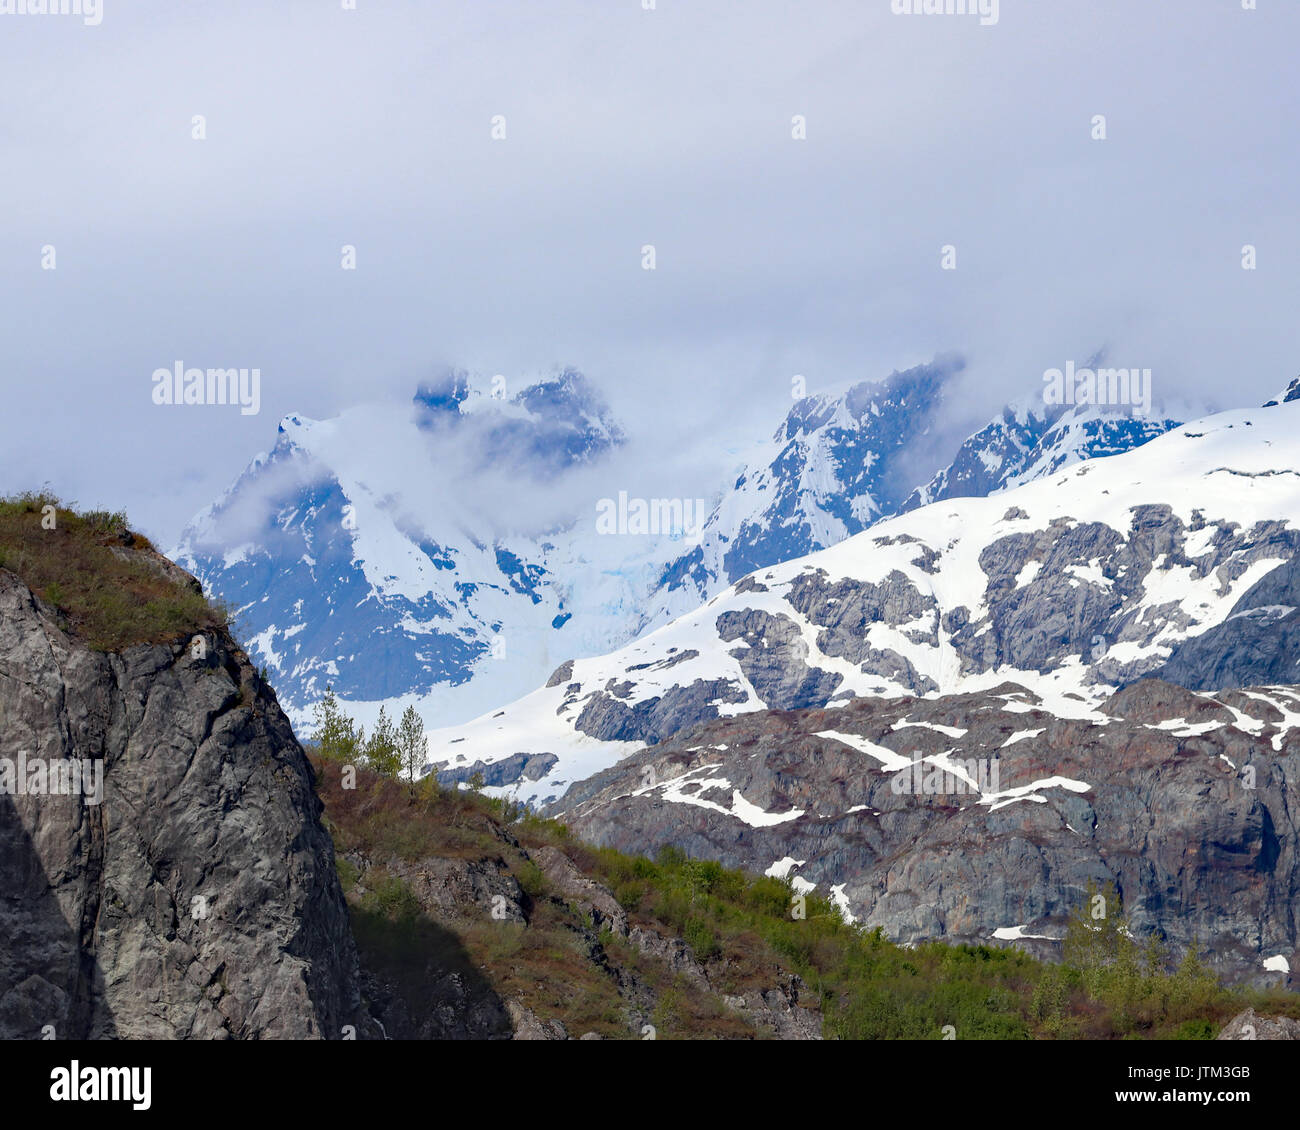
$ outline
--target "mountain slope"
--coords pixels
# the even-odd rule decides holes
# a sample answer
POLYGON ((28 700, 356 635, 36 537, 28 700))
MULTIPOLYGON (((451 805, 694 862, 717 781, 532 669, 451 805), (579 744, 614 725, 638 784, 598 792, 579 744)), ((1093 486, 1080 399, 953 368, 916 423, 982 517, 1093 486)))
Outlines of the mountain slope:
POLYGON ((832 898, 845 914, 905 945, 931 940, 1018 947, 1057 960, 1073 909, 1088 902, 1088 884, 1114 885, 1135 936, 1156 935, 1181 953, 1202 946, 1216 971, 1230 980, 1263 986, 1300 985, 1295 905, 1300 889, 1300 693, 1292 686, 1204 695, 1145 679, 1108 699, 1089 719, 1059 718, 1031 693, 1011 683, 982 692, 933 698, 861 699, 834 709, 762 711, 710 722, 650 748, 571 788, 553 812, 585 839, 635 852, 669 841, 695 856, 790 878, 801 889, 832 898))
POLYGON ((913 445, 935 429, 961 359, 940 358, 877 383, 860 383, 840 397, 807 396, 796 403, 761 455, 723 490, 701 530, 682 500, 666 500, 670 527, 628 537, 605 537, 594 494, 621 494, 610 486, 626 436, 588 381, 572 369, 506 397, 476 390, 462 372, 421 387, 409 406, 361 405, 327 421, 285 416, 273 450, 256 458, 223 498, 190 523, 172 556, 235 609, 251 655, 275 677, 291 717, 302 725, 327 685, 357 705, 417 699, 424 714, 457 723, 529 691, 566 657, 601 654, 694 609, 748 572, 839 543, 894 510, 913 508, 923 494, 983 494, 1146 441, 1169 423, 1124 419, 1085 409, 1007 412, 964 444, 954 463, 921 492, 912 489, 913 445))
POLYGON ((1011 679, 1040 695, 1060 716, 1089 716, 1114 689, 1159 668, 1181 642, 1220 624, 1247 590, 1297 554, 1300 526, 1300 407, 1223 413, 1175 430, 1126 454, 1090 461, 994 497, 947 500, 885 521, 830 549, 744 577, 702 608, 609 655, 564 663, 542 689, 470 723, 433 734, 432 761, 441 768, 542 753, 553 761, 501 786, 524 798, 542 802, 641 746, 703 721, 765 708, 792 709, 844 702, 856 695, 947 694, 984 689, 1011 679))
POLYGON ((893 375, 879 383, 860 383, 839 397, 809 395, 798 400, 762 454, 744 469, 706 520, 697 545, 667 565, 644 623, 656 625, 692 608, 751 571, 839 543, 893 510, 912 484, 902 480, 899 462, 911 442, 931 430, 943 405, 945 387, 965 366, 959 358, 946 357, 893 375))
POLYGON ((1129 451, 1179 425, 1171 419, 1145 419, 1094 407, 1032 406, 1022 405, 1005 409, 1001 415, 965 441, 951 464, 936 474, 930 482, 911 493, 896 512, 903 513, 934 502, 959 497, 982 497, 1019 486, 1088 459, 1109 456, 1129 451))

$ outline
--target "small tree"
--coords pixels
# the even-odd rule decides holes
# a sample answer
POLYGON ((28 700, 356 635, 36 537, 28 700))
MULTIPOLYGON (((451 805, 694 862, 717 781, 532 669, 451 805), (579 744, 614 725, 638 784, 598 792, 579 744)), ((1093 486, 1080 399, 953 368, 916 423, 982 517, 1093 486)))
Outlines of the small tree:
POLYGON ((1223 992, 1217 977, 1201 958, 1199 950, 1199 940, 1194 936, 1171 980, 1170 997, 1171 1008, 1181 1018, 1193 1018, 1203 1013, 1223 992))
POLYGON ((315 728, 313 738, 321 756, 330 760, 342 762, 354 762, 360 759, 364 740, 364 730, 355 725, 352 719, 344 713, 331 687, 327 685, 325 696, 316 704, 314 715, 315 728))
POLYGON ((397 743, 402 766, 412 781, 416 780, 428 757, 428 740, 425 734, 423 721, 413 706, 407 706, 401 718, 397 735, 397 743))
POLYGON ((1085 901, 1071 916, 1063 942, 1063 962, 1081 971, 1085 988, 1094 999, 1099 996, 1112 968, 1126 961, 1133 946, 1121 901, 1112 883, 1108 881, 1104 889, 1099 889, 1096 881, 1089 879, 1085 901))
POLYGON ((397 731, 391 719, 387 716, 385 708, 381 706, 373 731, 365 746, 365 756, 368 767, 379 774, 392 777, 398 776, 403 765, 398 745, 397 731))

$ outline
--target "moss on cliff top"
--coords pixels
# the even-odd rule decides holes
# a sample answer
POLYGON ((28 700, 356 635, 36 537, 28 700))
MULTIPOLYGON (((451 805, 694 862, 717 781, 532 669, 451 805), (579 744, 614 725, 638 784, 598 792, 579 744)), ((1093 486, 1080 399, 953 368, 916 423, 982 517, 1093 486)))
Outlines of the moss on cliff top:
POLYGON ((182 571, 160 555, 148 539, 130 530, 123 512, 78 511, 47 492, 29 492, 0 499, 0 567, 12 571, 38 596, 57 611, 61 624, 69 633, 100 651, 119 651, 134 644, 166 642, 228 624, 226 611, 206 599, 196 581, 187 582, 182 571))

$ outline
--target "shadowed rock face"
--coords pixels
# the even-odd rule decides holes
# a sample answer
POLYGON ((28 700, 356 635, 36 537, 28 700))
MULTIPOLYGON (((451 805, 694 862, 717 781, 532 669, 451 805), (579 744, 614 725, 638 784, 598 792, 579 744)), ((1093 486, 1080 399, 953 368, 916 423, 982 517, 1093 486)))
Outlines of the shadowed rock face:
POLYGON ((471 783, 476 775, 481 776, 484 786, 498 787, 514 783, 521 779, 536 780, 547 772, 558 759, 552 754, 519 754, 514 757, 491 763, 480 761, 443 770, 438 773, 437 780, 445 787, 453 787, 462 783, 471 783))
POLYGON ((358 1014, 359 992, 355 949, 309 766, 274 696, 225 632, 207 632, 202 646, 140 645, 115 655, 94 652, 68 637, 15 574, 0 569, 0 758, 86 759, 102 770, 102 804, 74 795, 0 795, 0 938, 0 1038, 36 1038, 49 1025, 59 1038, 338 1038, 358 1014))
POLYGON ((697 680, 691 684, 672 687, 662 695, 630 705, 620 700, 628 694, 630 684, 615 685, 591 695, 575 723, 576 729, 592 737, 608 741, 638 741, 654 743, 663 735, 672 733, 703 718, 719 717, 718 703, 743 703, 745 694, 726 680, 697 680))
POLYGON ((1272 571, 1249 590, 1233 608, 1226 621, 1175 647, 1167 663, 1156 673, 1161 679, 1194 689, 1233 688, 1300 681, 1300 560, 1292 560, 1272 571))
POLYGON ((1178 953, 1197 940, 1219 972, 1231 980, 1278 985, 1289 973, 1265 970, 1264 961, 1284 955, 1292 974, 1297 968, 1297 906, 1300 901, 1300 731, 1289 727, 1300 714, 1300 692, 1280 686, 1208 696, 1149 679, 1124 690, 1081 719, 1060 718, 1041 708, 1033 695, 1010 683, 985 693, 930 699, 857 699, 839 708, 760 712, 714 721, 648 749, 575 786, 551 810, 586 840, 650 854, 666 842, 729 865, 796 876, 898 942, 932 939, 1013 944, 1054 957, 1070 913, 1081 905, 1089 880, 1115 882, 1135 933, 1159 931, 1178 953))
POLYGON ((842 680, 841 675, 807 667, 808 648, 802 639, 799 626, 786 616, 775 616, 757 609, 720 615, 716 624, 719 637, 725 643, 740 642, 742 646, 730 653, 737 658, 746 678, 767 704, 776 709, 793 709, 825 703, 842 680))

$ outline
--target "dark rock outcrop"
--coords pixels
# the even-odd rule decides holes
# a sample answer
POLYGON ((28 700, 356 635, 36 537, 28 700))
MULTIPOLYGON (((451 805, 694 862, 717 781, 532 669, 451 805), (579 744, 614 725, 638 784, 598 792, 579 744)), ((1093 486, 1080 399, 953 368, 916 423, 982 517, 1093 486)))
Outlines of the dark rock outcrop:
POLYGON ((453 786, 463 783, 470 784, 476 775, 481 776, 483 784, 488 787, 498 787, 512 784, 522 779, 536 780, 545 775, 558 760, 555 755, 546 753, 519 753, 507 758, 489 763, 478 760, 470 764, 453 766, 437 771, 437 780, 444 786, 453 786))
MULTIPOLYGON (((703 718, 719 717, 718 703, 744 703, 746 694, 727 680, 696 680, 689 684, 670 687, 665 693, 629 705, 620 699, 617 687, 607 688, 590 695, 574 724, 577 730, 599 740, 653 743, 703 718)), ((624 684, 623 697, 627 697, 632 684, 624 684)))
POLYGON ((310 767, 273 693, 223 629, 190 640, 130 647, 118 654, 95 652, 63 633, 50 610, 11 572, 0 570, 0 757, 15 762, 86 766, 102 785, 101 797, 19 791, 0 800, 0 1036, 78 1038, 343 1038, 357 1021, 359 997, 357 958, 310 767))
POLYGON ((1223 622, 1177 645, 1164 665, 1155 672, 1156 677, 1194 689, 1208 690, 1300 682, 1300 559, 1293 559, 1270 572, 1243 595, 1223 622))

